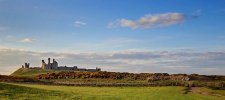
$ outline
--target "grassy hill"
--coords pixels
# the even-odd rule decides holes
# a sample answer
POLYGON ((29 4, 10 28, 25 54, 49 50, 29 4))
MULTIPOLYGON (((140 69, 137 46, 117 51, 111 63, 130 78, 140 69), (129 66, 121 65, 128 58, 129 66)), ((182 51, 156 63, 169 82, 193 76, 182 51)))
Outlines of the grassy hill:
POLYGON ((49 70, 35 69, 21 68, 19 68, 19 69, 12 73, 11 76, 20 76, 29 77, 33 77, 40 74, 43 74, 51 72, 57 72, 59 71, 49 70))

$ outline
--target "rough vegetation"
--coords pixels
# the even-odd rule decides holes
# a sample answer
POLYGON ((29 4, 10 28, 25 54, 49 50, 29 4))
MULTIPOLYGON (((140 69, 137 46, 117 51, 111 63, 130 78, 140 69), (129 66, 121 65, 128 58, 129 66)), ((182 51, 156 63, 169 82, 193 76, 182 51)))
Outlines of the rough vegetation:
POLYGON ((39 80, 34 78, 24 77, 8 76, 4 75, 0 75, 0 82, 42 82, 39 80))
POLYGON ((82 79, 89 78, 93 78, 110 79, 122 79, 139 80, 148 80, 149 82, 153 81, 168 80, 189 81, 191 80, 208 81, 218 81, 225 80, 225 76, 220 76, 212 75, 210 76, 193 74, 189 75, 185 74, 172 74, 170 75, 166 73, 129 73, 111 72, 102 71, 100 72, 85 72, 67 71, 62 71, 57 73, 52 72, 52 73, 41 74, 36 76, 36 78, 41 79, 67 79, 84 78, 82 79))
POLYGON ((185 74, 172 74, 170 75, 166 73, 138 73, 140 74, 134 73, 129 73, 109 72, 82 72, 66 71, 62 71, 64 72, 53 73, 41 74, 36 76, 37 79, 45 80, 49 80, 54 83, 59 84, 71 85, 84 86, 135 86, 176 86, 197 87, 204 87, 202 86, 224 89, 225 85, 225 77, 223 76, 219 76, 213 75, 209 76, 203 75, 193 74, 189 75, 185 74), (104 83, 101 83, 102 80, 112 80, 110 81, 104 83), (93 81, 93 79, 100 81, 100 82, 93 81), (76 82, 77 79, 80 79, 79 82, 76 82), (117 82, 113 82, 113 80, 118 81, 117 82), (119 79, 120 81, 118 82, 119 79))
POLYGON ((176 86, 197 87, 208 87, 221 89, 225 89, 225 76, 207 75, 203 75, 193 74, 189 75, 185 74, 178 74, 156 73, 132 73, 110 72, 103 71, 97 72, 88 72, 82 71, 84 72, 74 71, 68 71, 50 70, 34 69, 28 68, 30 69, 23 68, 18 70, 11 75, 10 74, 10 78, 0 79, 2 80, 9 81, 11 78, 11 81, 14 80, 14 82, 18 82, 29 81, 35 83, 51 84, 58 85, 63 85, 84 86, 176 86), (22 79, 20 78, 24 78, 24 80, 22 79))

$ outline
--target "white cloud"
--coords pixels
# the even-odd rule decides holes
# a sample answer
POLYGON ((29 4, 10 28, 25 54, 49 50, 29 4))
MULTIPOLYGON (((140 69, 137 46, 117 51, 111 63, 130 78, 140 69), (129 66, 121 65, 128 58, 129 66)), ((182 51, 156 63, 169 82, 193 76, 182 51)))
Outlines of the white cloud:
POLYGON ((0 45, 0 50, 4 49, 8 49, 8 47, 0 45))
POLYGON ((9 73, 18 68, 25 62, 30 62, 32 66, 40 66, 41 59, 47 60, 47 57, 57 58, 56 59, 60 65, 65 65, 72 66, 76 65, 79 67, 83 67, 92 68, 99 67, 107 71, 135 72, 157 72, 178 73, 189 73, 212 74, 224 74, 225 68, 225 52, 223 51, 211 52, 207 51, 203 52, 189 51, 160 51, 134 50, 111 52, 104 52, 82 53, 67 53, 45 52, 38 52, 22 50, 17 49, 13 49, 5 47, 1 47, 0 50, 0 74, 9 73), (211 71, 208 69, 214 69, 211 71))
POLYGON ((85 24, 87 23, 80 21, 75 21, 74 24, 75 27, 79 27, 87 25, 85 24))
POLYGON ((112 28, 119 27, 127 27, 135 29, 149 29, 153 28, 162 27, 168 26, 181 23, 185 21, 186 18, 184 14, 180 13, 165 13, 161 14, 149 14, 142 17, 137 20, 131 20, 123 18, 121 19, 117 19, 116 21, 112 22, 111 21, 108 25, 108 27, 112 28))
POLYGON ((26 43, 31 43, 35 41, 35 39, 28 38, 24 38, 24 39, 19 40, 19 42, 26 43))

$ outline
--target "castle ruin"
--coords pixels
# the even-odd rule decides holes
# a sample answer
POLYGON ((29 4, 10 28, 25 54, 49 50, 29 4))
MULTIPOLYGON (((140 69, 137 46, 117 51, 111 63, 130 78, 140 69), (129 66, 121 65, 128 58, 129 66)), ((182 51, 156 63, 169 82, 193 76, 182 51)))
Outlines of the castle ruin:
POLYGON ((23 68, 29 68, 30 66, 30 64, 29 63, 25 63, 25 67, 23 64, 22 67, 23 68))
POLYGON ((96 67, 95 69, 89 69, 83 68, 79 68, 76 66, 71 67, 63 66, 58 66, 58 63, 54 58, 51 64, 51 60, 52 59, 48 58, 48 63, 47 63, 43 60, 42 59, 41 66, 42 67, 30 67, 30 63, 25 63, 25 67, 23 64, 22 67, 23 68, 33 68, 37 69, 50 70, 65 70, 80 71, 87 71, 92 72, 101 71, 101 69, 96 67))
POLYGON ((42 64, 41 68, 44 69, 58 69, 58 63, 54 60, 56 59, 53 59, 53 63, 50 62, 50 58, 48 58, 48 64, 46 64, 44 60, 42 60, 42 64))

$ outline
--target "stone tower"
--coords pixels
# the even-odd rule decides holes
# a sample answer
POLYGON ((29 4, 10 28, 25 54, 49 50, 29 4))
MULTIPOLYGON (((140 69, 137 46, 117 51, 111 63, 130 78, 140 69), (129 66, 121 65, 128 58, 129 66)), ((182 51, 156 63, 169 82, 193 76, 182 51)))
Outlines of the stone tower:
POLYGON ((53 69, 51 67, 50 58, 48 58, 48 62, 46 70, 47 69, 53 69))
POLYGON ((58 68, 58 64, 55 60, 54 58, 53 60, 52 67, 53 69, 57 69, 58 68))
POLYGON ((25 68, 29 68, 30 63, 29 65, 29 63, 25 63, 25 68))
POLYGON ((47 66, 47 65, 44 60, 42 60, 42 64, 41 68, 44 69, 48 69, 46 68, 47 66))

